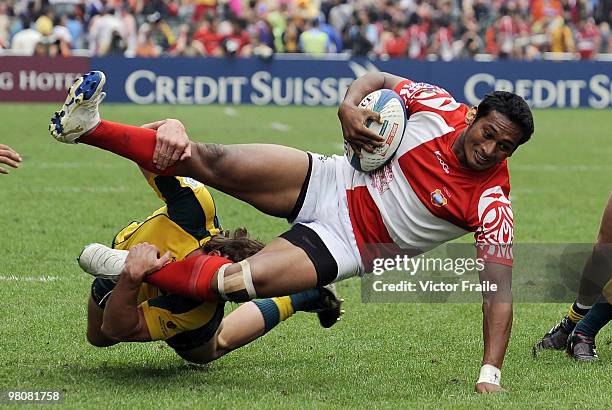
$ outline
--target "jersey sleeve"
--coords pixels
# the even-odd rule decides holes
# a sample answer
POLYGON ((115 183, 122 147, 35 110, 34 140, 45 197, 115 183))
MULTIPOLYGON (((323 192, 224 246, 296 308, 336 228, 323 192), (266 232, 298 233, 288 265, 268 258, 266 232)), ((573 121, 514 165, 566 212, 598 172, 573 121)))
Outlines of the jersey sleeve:
POLYGON ((449 113, 464 107, 464 105, 456 102, 450 93, 440 87, 426 83, 419 82, 419 83, 409 80, 404 80, 397 85, 394 90, 403 100, 407 109, 408 115, 423 111, 427 111, 434 112, 443 116, 448 116, 449 113))
POLYGON ((474 235, 476 243, 478 258, 484 259, 485 262, 497 263, 509 266, 513 264, 512 246, 513 238, 513 214, 510 200, 509 199, 509 186, 503 188, 500 184, 483 190, 478 199, 477 210, 478 225, 474 235))
POLYGON ((218 233, 221 228, 216 212, 216 207, 212 196, 205 186, 199 182, 190 178, 182 177, 152 175, 148 179, 149 183, 159 197, 166 203, 169 218, 184 230, 199 240, 202 240, 218 233))

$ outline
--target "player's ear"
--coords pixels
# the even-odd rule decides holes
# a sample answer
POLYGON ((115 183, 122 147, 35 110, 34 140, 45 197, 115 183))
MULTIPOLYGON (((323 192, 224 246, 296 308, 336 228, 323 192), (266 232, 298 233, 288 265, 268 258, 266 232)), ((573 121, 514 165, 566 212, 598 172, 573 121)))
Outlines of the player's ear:
POLYGON ((475 118, 477 113, 478 107, 476 106, 472 106, 468 111, 466 114, 465 119, 466 124, 471 125, 475 118))
POLYGON ((213 250, 209 252, 206 254, 213 256, 221 256, 221 254, 219 250, 213 250))

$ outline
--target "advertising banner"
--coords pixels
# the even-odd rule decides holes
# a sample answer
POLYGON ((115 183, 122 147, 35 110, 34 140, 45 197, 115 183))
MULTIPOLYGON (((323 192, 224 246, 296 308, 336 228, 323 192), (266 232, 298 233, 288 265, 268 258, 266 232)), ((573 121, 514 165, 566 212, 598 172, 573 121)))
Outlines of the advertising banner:
POLYGON ((0 57, 0 101, 25 102, 56 102, 65 100, 67 90, 75 79, 89 70, 90 59, 81 57, 62 58, 12 57, 0 57))
POLYGON ((228 104, 336 106, 342 100, 347 88, 355 78, 369 72, 385 71, 421 82, 433 83, 449 90, 458 101, 476 105, 486 93, 496 90, 505 90, 519 93, 535 108, 573 108, 578 107, 607 108, 612 106, 612 62, 475 62, 471 61, 443 62, 428 62, 405 60, 376 61, 365 59, 340 60, 292 59, 275 60, 267 62, 259 59, 201 59, 179 58, 150 60, 144 59, 92 59, 92 67, 106 72, 109 77, 108 99, 114 102, 185 104, 228 104))
POLYGON ((524 97, 533 108, 612 108, 612 62, 523 62, 513 61, 479 62, 470 61, 434 62, 406 60, 332 59, 320 60, 298 55, 278 57, 268 62, 257 58, 241 59, 211 58, 161 58, 155 59, 110 57, 104 58, 62 58, 0 57, 0 101, 60 101, 64 99, 65 90, 80 73, 93 69, 105 71, 107 78, 107 101, 118 103, 151 104, 230 104, 338 106, 353 79, 370 72, 384 71, 421 82, 427 82, 446 88, 458 101, 474 105, 487 93, 496 90, 512 91, 524 97))

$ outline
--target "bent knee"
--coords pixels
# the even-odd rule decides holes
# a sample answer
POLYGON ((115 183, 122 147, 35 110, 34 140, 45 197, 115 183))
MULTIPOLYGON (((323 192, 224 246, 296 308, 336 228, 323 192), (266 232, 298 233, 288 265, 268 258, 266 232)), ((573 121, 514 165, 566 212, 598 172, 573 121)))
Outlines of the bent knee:
POLYGON ((217 358, 224 355, 238 347, 234 344, 230 343, 226 338, 219 334, 219 335, 216 340, 216 347, 213 355, 217 358))
POLYGON ((88 343, 95 347, 108 347, 113 345, 117 343, 116 341, 110 339, 103 334, 95 334, 89 331, 86 334, 86 336, 88 343))
POLYGON ((115 328, 114 327, 103 324, 101 327, 101 332, 104 337, 111 341, 113 341, 116 343, 124 341, 127 337, 129 335, 127 335, 115 328))
POLYGON ((195 354, 191 352, 186 352, 176 351, 177 354, 184 360, 194 364, 206 364, 216 359, 216 357, 212 354, 205 354, 201 353, 195 354))

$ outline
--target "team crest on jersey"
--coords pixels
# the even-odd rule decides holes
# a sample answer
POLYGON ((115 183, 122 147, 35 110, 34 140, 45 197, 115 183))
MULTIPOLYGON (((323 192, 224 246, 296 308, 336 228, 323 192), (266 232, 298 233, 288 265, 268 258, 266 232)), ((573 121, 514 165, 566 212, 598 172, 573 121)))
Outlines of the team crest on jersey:
POLYGON ((441 189, 437 189, 432 192, 431 193, 431 203, 435 206, 440 207, 445 206, 448 202, 447 198, 444 195, 441 189))
POLYGON ((194 189, 196 189, 204 185, 198 181, 188 177, 182 177, 182 180, 183 184, 188 186, 194 189))

